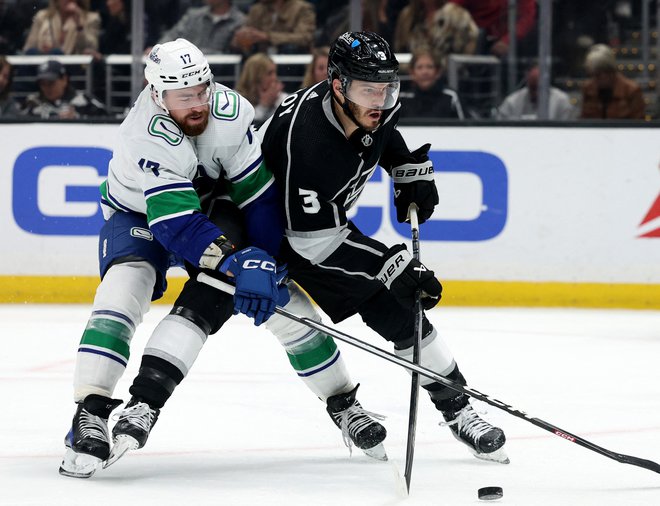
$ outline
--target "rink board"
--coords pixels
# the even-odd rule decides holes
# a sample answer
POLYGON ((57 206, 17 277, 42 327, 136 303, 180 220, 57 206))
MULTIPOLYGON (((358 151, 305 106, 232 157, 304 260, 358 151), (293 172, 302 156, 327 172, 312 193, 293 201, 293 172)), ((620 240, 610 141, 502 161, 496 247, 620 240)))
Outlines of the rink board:
MULTIPOLYGON (((402 127, 402 131, 411 148, 430 141, 441 202, 432 219, 421 227, 421 257, 445 284, 445 303, 461 305, 523 305, 660 308, 660 178, 656 128, 464 127, 402 127)), ((38 124, 0 124, 3 144, 0 154, 0 217, 4 239, 0 252, 0 302, 90 302, 97 282, 97 231, 101 222, 97 186, 104 179, 118 125, 38 124)), ((366 187, 352 217, 364 232, 386 243, 409 242, 409 227, 396 223, 389 178, 379 169, 366 187)), ((171 280, 168 302, 172 301, 182 282, 177 273, 171 280)))

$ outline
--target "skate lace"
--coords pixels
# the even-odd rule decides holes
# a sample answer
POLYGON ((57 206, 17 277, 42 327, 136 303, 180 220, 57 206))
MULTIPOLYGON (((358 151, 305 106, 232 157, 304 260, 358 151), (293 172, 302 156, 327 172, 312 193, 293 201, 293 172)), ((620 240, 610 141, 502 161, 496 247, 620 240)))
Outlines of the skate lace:
POLYGON ((363 430, 375 421, 380 421, 385 420, 386 416, 365 410, 361 405, 355 403, 347 409, 337 414, 340 418, 340 426, 344 443, 348 448, 351 456, 353 443, 351 436, 355 437, 363 430))
POLYGON ((455 419, 448 422, 440 422, 440 426, 451 426, 456 425, 458 432, 466 435, 474 440, 474 443, 478 445, 481 437, 492 429, 492 426, 487 422, 480 418, 471 406, 467 406, 460 411, 455 419))
POLYGON ((154 415, 148 404, 141 402, 128 407, 116 413, 112 416, 113 420, 124 420, 129 423, 136 426, 145 432, 149 432, 151 427, 154 415))
POLYGON ((80 417, 79 431, 83 438, 91 438, 105 441, 109 441, 109 433, 107 423, 103 419, 84 410, 82 410, 80 417))

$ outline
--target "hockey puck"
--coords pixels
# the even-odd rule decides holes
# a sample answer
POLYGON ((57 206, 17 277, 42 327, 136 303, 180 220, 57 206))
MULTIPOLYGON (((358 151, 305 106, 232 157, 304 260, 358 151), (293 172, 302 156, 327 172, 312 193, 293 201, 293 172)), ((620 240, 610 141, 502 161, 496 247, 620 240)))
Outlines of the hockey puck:
POLYGON ((503 497, 503 489, 500 487, 493 486, 491 487, 485 487, 478 489, 478 498, 481 500, 495 500, 499 499, 503 497))

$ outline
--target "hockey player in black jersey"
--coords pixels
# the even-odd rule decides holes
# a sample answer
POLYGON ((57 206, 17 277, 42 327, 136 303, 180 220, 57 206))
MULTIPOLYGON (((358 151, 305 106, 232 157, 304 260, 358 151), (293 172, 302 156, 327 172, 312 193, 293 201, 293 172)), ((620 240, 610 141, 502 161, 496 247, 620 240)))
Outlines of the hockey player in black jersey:
MULTIPOLYGON (((429 144, 411 152, 396 127, 399 111, 398 93, 399 89, 398 62, 384 39, 369 31, 342 34, 333 44, 329 53, 328 80, 301 90, 287 98, 260 131, 265 161, 278 182, 286 216, 286 238, 280 255, 288 264, 290 277, 303 287, 335 323, 357 313, 367 325, 393 344, 397 355, 412 359, 415 291, 421 290, 424 309, 433 308, 441 298, 442 287, 433 272, 411 257, 404 244, 388 246, 362 234, 346 216, 379 163, 393 178, 398 221, 404 222, 410 203, 417 204, 420 224, 430 217, 438 200, 431 163, 427 156, 429 144)), ((503 431, 479 417, 470 404, 468 397, 423 377, 421 383, 456 438, 466 444, 478 458, 509 463, 502 447, 506 441, 503 431)), ((466 384, 450 350, 424 316, 421 364, 460 384, 466 384)))

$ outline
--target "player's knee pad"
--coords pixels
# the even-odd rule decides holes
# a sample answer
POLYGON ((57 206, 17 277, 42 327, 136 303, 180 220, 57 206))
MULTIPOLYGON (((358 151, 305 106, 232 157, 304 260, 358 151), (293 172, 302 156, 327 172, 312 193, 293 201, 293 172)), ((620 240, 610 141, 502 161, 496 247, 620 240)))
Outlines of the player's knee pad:
POLYGON ((217 332, 233 313, 233 296, 215 288, 191 278, 186 282, 182 291, 176 301, 170 314, 179 316, 188 320, 197 326, 208 336, 217 332))
POLYGON ((136 261, 113 264, 105 274, 102 281, 97 289, 93 305, 93 312, 99 312, 103 313, 116 312, 124 316, 127 321, 134 327, 141 323, 144 315, 148 310, 156 279, 156 272, 153 266, 145 261, 136 261))
POLYGON ((186 376, 196 359, 208 336, 207 332, 195 323, 192 319, 176 314, 169 314, 155 328, 145 347, 144 356, 150 356, 157 357, 171 364, 179 370, 182 376, 186 376))
MULTIPOLYGON (((430 325, 421 342, 420 357, 420 365, 437 373, 438 375, 445 376, 453 371, 456 365, 453 355, 442 338, 437 333, 435 329, 430 325)), ((395 347, 395 354, 409 361, 412 361, 413 353, 412 343, 410 346, 402 349, 395 347)), ((432 379, 422 376, 419 383, 423 386, 428 385, 434 382, 432 379)))
POLYGON ((144 315, 148 309, 156 276, 154 268, 146 262, 129 262, 114 265, 108 270, 97 290, 93 306, 93 310, 80 342, 74 376, 74 400, 80 400, 90 394, 110 396, 124 371, 130 356, 130 343, 136 328, 142 321, 144 315))
MULTIPOLYGON (((280 342, 287 350, 292 350, 297 347, 304 346, 306 342, 313 338, 319 332, 293 320, 275 313, 266 323, 267 328, 280 342)), ((313 306, 309 298, 298 285, 289 280, 287 287, 290 297, 290 301, 286 306, 286 310, 296 315, 315 321, 320 322, 321 318, 319 314, 313 306)))

